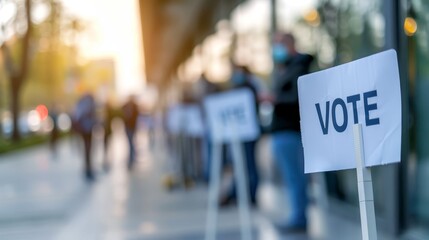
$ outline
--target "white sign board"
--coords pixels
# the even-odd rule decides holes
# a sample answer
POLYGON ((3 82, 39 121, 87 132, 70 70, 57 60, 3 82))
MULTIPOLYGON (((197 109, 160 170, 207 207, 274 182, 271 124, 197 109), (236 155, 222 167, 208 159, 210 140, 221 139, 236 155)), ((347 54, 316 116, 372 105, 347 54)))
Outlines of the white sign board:
POLYGON ((362 124, 363 138, 366 159, 365 166, 371 166, 399 162, 401 147, 401 100, 400 83, 396 52, 393 49, 322 71, 303 76, 298 79, 298 85, 302 138, 304 150, 305 166, 305 173, 356 168, 354 147, 353 125, 357 123, 362 124))
POLYGON ((237 89, 239 90, 234 90, 223 93, 211 95, 204 99, 204 106, 207 118, 207 123, 209 127, 211 136, 216 141, 225 141, 225 142, 237 139, 243 141, 249 141, 257 139, 260 133, 260 130, 257 122, 257 118, 255 106, 255 99, 252 92, 247 89, 237 89))
POLYGON ((171 132, 169 133, 177 134, 181 133, 183 129, 184 121, 183 105, 177 104, 169 107, 167 114, 167 129, 171 132))
POLYGON ((185 117, 185 129, 187 134, 194 137, 201 137, 203 136, 205 131, 203 121, 202 114, 200 108, 197 104, 189 104, 191 105, 187 105, 184 107, 185 117))

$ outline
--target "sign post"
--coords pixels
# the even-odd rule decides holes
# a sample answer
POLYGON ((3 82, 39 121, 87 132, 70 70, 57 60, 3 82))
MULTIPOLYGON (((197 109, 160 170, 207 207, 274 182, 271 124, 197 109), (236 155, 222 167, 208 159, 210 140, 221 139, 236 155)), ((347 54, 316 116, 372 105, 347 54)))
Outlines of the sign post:
POLYGON ((373 192, 372 177, 370 168, 365 167, 365 154, 362 133, 362 124, 355 124, 353 128, 355 151, 356 166, 359 198, 361 223, 362 231, 362 238, 365 240, 377 240, 376 220, 375 216, 374 201, 373 192))
POLYGON ((238 202, 239 212, 241 224, 241 231, 242 239, 247 240, 251 240, 252 238, 251 232, 251 228, 249 200, 249 194, 247 184, 248 180, 246 172, 247 167, 246 166, 246 160, 243 155, 243 148, 241 143, 238 138, 234 138, 231 142, 234 165, 234 173, 237 184, 238 196, 238 202))
POLYGON ((401 98, 399 72, 395 50, 388 50, 374 55, 318 72, 302 76, 298 80, 298 87, 300 110, 302 140, 304 149, 305 173, 310 173, 348 169, 356 168, 359 198, 362 233, 363 240, 377 240, 377 234, 372 180, 370 167, 380 165, 400 162, 401 136, 401 98))
POLYGON ((254 106, 254 99, 250 90, 242 89, 209 96, 205 99, 204 104, 209 128, 212 141, 215 147, 212 153, 211 170, 209 192, 209 202, 207 218, 206 233, 206 240, 212 240, 216 239, 216 232, 218 216, 218 204, 217 199, 219 194, 219 190, 221 171, 221 157, 222 143, 230 144, 232 151, 232 155, 234 167, 234 175, 237 186, 238 203, 241 227, 241 236, 243 240, 252 240, 252 233, 249 200, 249 194, 247 184, 246 160, 243 153, 242 142, 255 140, 260 134, 256 119, 256 110, 254 106))
POLYGON ((208 207, 206 225, 206 240, 216 240, 216 233, 218 221, 218 197, 220 190, 220 185, 221 171, 222 161, 221 157, 222 149, 222 143, 218 141, 212 141, 213 145, 212 153, 210 157, 211 158, 210 175, 209 186, 208 207))

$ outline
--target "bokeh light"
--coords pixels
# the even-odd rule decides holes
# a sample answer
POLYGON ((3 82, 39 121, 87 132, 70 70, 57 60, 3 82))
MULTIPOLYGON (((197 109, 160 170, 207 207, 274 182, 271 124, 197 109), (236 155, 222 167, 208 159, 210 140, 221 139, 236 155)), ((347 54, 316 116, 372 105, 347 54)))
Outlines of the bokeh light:
POLYGON ((41 126, 41 119, 39 111, 33 110, 29 112, 27 118, 28 128, 29 126, 30 131, 35 132, 39 131, 41 126))
POLYGON ((414 18, 410 17, 407 17, 404 22, 404 31, 407 36, 412 36, 416 33, 417 29, 417 23, 414 18))
POLYGON ((36 110, 39 115, 41 120, 45 120, 47 117, 49 112, 48 111, 47 107, 44 105, 38 105, 36 108, 36 110))
POLYGON ((316 9, 312 9, 305 15, 304 16, 305 21, 311 25, 314 26, 318 26, 320 23, 320 19, 318 11, 316 9))
POLYGON ((52 131, 54 127, 54 122, 51 117, 46 117, 45 120, 42 121, 41 126, 41 131, 45 133, 48 133, 52 131))
POLYGON ((59 115, 58 118, 57 124, 60 131, 64 131, 65 132, 70 130, 71 128, 71 119, 67 114, 63 113, 59 115))

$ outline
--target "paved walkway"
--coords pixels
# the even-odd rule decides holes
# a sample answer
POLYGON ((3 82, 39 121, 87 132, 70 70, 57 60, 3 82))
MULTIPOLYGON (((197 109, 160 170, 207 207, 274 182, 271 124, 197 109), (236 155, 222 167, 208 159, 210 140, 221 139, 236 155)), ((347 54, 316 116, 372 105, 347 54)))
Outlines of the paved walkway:
MULTIPOLYGON (((63 140, 60 144, 56 156, 51 155, 47 146, 40 146, 17 153, 0 156, 0 239, 65 240, 87 239, 92 240, 126 240, 142 239, 165 240, 204 239, 207 198, 207 187, 199 184, 188 190, 179 188, 168 192, 162 185, 162 178, 169 167, 167 154, 163 145, 157 144, 155 148, 149 150, 146 137, 143 133, 138 136, 139 156, 137 168, 130 175, 126 169, 126 142, 122 132, 117 131, 108 157, 113 161, 113 168, 109 174, 102 172, 100 161, 102 157, 101 146, 96 144, 94 155, 98 171, 96 183, 90 184, 84 183, 81 173, 81 161, 78 143, 72 139, 63 140)), ((360 231, 358 223, 326 215, 318 208, 313 206, 310 210, 310 235, 280 236, 270 223, 287 215, 287 207, 279 189, 267 181, 261 185, 259 193, 261 208, 252 212, 254 229, 256 239, 272 240, 285 239, 360 239, 360 231)), ((240 239, 238 209, 231 207, 220 211, 218 239, 240 239)), ((268 171, 269 162, 265 161, 262 165, 263 171, 268 171)), ((381 239, 391 239, 381 235, 381 239)), ((260 154, 267 155, 266 150, 260 154)))

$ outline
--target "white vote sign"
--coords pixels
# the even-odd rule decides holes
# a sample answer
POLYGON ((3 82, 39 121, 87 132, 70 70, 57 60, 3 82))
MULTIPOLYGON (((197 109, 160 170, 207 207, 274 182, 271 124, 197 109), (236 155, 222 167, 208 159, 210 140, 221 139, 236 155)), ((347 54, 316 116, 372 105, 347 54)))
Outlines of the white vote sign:
POLYGON ((204 99, 204 106, 207 118, 207 122, 210 130, 211 137, 216 141, 225 141, 225 142, 233 140, 248 141, 254 140, 259 136, 260 132, 257 122, 257 118, 255 106, 254 97, 251 91, 247 89, 237 89, 239 90, 234 90, 223 93, 211 95, 204 99))
POLYGON ((184 107, 185 117, 185 125, 186 133, 191 136, 196 137, 201 137, 203 136, 205 131, 203 122, 202 115, 200 108, 197 104, 189 104, 184 107))
POLYGON ((183 106, 179 104, 175 104, 175 105, 170 106, 167 112, 167 127, 170 132, 174 134, 178 134, 182 132, 184 127, 184 115, 183 106))
POLYGON ((356 168, 353 130, 353 125, 358 123, 362 124, 363 139, 365 152, 365 166, 371 166, 399 162, 401 146, 401 100, 400 83, 396 52, 391 50, 380 53, 329 69, 303 76, 298 79, 298 85, 302 138, 304 150, 305 166, 306 173, 356 168))

